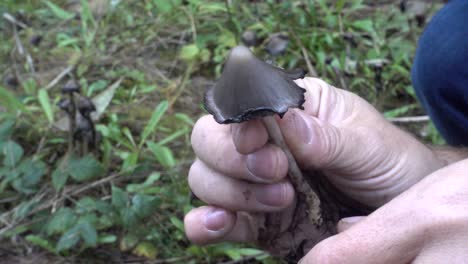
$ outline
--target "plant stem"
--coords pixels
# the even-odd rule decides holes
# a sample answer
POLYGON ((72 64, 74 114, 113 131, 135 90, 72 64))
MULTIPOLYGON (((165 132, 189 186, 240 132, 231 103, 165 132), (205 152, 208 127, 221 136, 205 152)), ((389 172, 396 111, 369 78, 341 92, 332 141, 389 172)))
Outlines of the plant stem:
POLYGON ((289 148, 285 142, 281 130, 278 125, 274 117, 275 116, 267 116, 261 119, 267 130, 270 137, 274 143, 276 145, 282 149, 286 156, 288 161, 288 173, 290 180, 299 196, 299 200, 303 199, 307 203, 308 213, 309 219, 315 224, 319 226, 322 222, 320 206, 320 202, 319 198, 317 194, 311 187, 304 177, 294 157, 289 148))

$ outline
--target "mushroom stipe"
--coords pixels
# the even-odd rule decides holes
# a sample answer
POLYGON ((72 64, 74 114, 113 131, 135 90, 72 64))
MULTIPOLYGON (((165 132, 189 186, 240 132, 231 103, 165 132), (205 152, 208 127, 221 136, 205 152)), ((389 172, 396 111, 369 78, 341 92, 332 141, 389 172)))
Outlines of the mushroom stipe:
POLYGON ((340 218, 355 215, 366 215, 373 210, 347 197, 334 188, 319 171, 307 172, 311 175, 304 176, 287 145, 284 140, 281 130, 275 120, 274 115, 282 116, 291 108, 303 109, 306 90, 295 84, 294 79, 304 78, 305 74, 303 70, 288 71, 275 67, 256 58, 246 46, 238 46, 232 49, 224 65, 222 75, 215 85, 206 92, 204 104, 207 110, 219 124, 239 123, 253 119, 261 119, 268 132, 271 141, 283 150, 288 160, 288 175, 296 191, 298 199, 292 213, 293 217, 292 221, 285 222, 280 213, 273 213, 266 216, 265 221, 260 227, 259 240, 260 244, 276 254, 296 261, 303 256, 306 251, 321 240, 336 233, 336 223, 340 218))

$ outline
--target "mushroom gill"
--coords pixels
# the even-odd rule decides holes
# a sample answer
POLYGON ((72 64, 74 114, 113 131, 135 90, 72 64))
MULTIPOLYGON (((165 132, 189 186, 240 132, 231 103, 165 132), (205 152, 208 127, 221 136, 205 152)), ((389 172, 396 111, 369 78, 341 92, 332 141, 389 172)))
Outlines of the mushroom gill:
POLYGON ((230 52, 229 56, 224 65, 224 69, 220 78, 216 84, 208 90, 205 96, 205 107, 208 112, 212 114, 217 122, 222 124, 237 123, 259 117, 276 114, 283 116, 289 108, 298 108, 303 109, 304 97, 305 90, 297 85, 293 80, 299 78, 303 78, 306 73, 302 70, 289 72, 266 63, 256 58, 248 48, 244 46, 237 46, 230 52))

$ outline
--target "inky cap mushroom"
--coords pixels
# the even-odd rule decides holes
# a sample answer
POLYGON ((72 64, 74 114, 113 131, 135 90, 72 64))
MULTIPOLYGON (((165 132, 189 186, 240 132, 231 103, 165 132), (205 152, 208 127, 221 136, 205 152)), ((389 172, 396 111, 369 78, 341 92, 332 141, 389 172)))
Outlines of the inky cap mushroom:
POLYGON ((71 93, 75 92, 78 93, 80 92, 80 88, 79 84, 72 80, 70 80, 64 85, 62 89, 62 93, 71 93))
POLYGON ((78 100, 77 106, 79 111, 82 115, 86 117, 90 115, 92 111, 93 112, 96 111, 96 108, 94 104, 90 98, 84 96, 80 96, 78 100))
POLYGON ((220 78, 214 86, 209 89, 205 95, 205 107, 208 112, 212 114, 217 122, 222 124, 237 123, 252 119, 269 115, 277 114, 282 117, 289 108, 298 108, 303 109, 304 97, 305 90, 297 85, 293 80, 299 78, 304 78, 305 71, 299 71, 289 72, 266 63, 256 58, 248 48, 244 46, 237 46, 231 50, 230 54, 224 65, 224 69, 220 78))

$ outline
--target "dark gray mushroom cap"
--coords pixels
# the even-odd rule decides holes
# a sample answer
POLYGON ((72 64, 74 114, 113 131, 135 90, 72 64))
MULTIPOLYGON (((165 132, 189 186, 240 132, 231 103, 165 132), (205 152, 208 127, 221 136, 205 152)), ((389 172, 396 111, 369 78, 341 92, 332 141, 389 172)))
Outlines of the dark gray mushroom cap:
POLYGON ((72 80, 70 80, 64 85, 62 89, 62 93, 71 93, 75 92, 78 93, 80 92, 80 88, 79 84, 72 80))
POLYGON ((209 89, 205 95, 205 107, 208 112, 212 114, 217 122, 222 124, 233 123, 237 123, 263 116, 277 114, 282 117, 289 108, 298 108, 303 109, 302 105, 305 101, 304 94, 306 90, 298 86, 292 79, 303 78, 306 72, 302 71, 287 72, 282 69, 275 67, 256 58, 246 46, 237 46, 231 50, 230 54, 225 63, 222 75, 215 85, 209 89))
POLYGON ((78 102, 77 106, 79 111, 83 116, 87 116, 92 112, 96 111, 96 108, 94 104, 90 98, 84 96, 80 96, 78 100, 78 102))
POLYGON ((289 42, 289 37, 286 35, 282 33, 276 33, 271 36, 266 44, 265 50, 271 55, 273 56, 277 56, 283 54, 286 50, 288 46, 289 42))
POLYGON ((69 115, 72 111, 72 105, 70 104, 70 100, 68 99, 61 99, 57 104, 58 107, 62 110, 68 113, 69 115))

